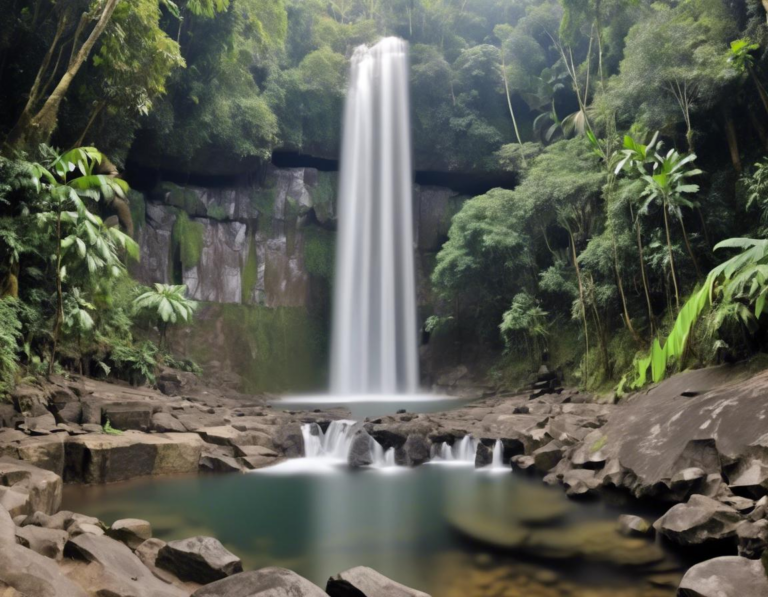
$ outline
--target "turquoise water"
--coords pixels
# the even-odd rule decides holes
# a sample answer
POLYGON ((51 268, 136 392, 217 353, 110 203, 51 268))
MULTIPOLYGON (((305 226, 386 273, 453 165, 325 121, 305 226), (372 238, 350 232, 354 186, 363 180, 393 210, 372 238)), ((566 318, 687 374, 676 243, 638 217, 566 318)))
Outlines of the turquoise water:
MULTIPOLYGON (((466 579, 481 555, 491 557, 497 566, 529 560, 524 546, 512 554, 498 552, 456 530, 457 519, 484 534, 490 525, 513 537, 521 528, 551 530, 566 537, 572 529, 611 524, 618 513, 596 504, 573 504, 560 491, 508 473, 492 474, 469 467, 426 465, 416 469, 400 469, 390 472, 366 470, 353 471, 343 468, 321 474, 304 473, 290 474, 260 473, 168 479, 151 479, 100 487, 66 487, 64 508, 96 516, 108 523, 127 516, 151 521, 155 536, 167 540, 199 535, 213 535, 244 560, 247 568, 277 565, 291 568, 321 586, 334 574, 357 565, 368 565, 398 581, 432 593, 435 597, 484 595, 472 588, 459 589, 450 576, 459 574, 466 579)), ((556 560, 533 557, 536 567, 582 584, 627 587, 644 585, 636 577, 610 564, 568 566, 560 556, 556 560)))

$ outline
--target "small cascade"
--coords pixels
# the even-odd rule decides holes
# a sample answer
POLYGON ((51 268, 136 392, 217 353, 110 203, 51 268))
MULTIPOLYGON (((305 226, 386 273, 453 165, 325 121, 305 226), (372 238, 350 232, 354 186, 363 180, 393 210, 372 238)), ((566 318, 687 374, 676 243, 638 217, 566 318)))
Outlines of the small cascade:
POLYGON ((304 441, 305 451, 305 457, 310 458, 316 458, 322 455, 322 447, 324 436, 322 429, 316 424, 302 425, 301 429, 304 441))
POLYGON ((376 441, 374 440, 372 459, 372 467, 379 469, 387 469, 396 467, 395 458, 395 448, 390 448, 385 451, 381 445, 376 441))
POLYGON ((459 442, 455 442, 452 447, 446 442, 442 442, 433 446, 433 462, 443 463, 474 464, 478 442, 470 435, 465 435, 459 442))
POLYGON ((503 468, 503 445, 501 440, 497 439, 494 445, 491 467, 494 468, 503 468))
POLYGON ((302 433, 305 444, 305 458, 311 459, 316 458, 329 458, 346 461, 351 445, 353 436, 352 429, 357 422, 350 420, 340 420, 331 422, 325 434, 316 423, 302 425, 302 433))
POLYGON ((395 457, 395 448, 389 448, 384 455, 384 466, 388 468, 396 466, 395 457))

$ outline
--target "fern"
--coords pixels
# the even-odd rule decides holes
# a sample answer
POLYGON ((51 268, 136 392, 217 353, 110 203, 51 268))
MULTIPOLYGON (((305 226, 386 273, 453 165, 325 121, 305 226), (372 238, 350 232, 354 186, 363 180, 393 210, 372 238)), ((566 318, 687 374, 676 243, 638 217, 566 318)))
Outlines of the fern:
POLYGON ((727 317, 739 319, 751 333, 756 327, 756 321, 764 311, 768 294, 768 239, 731 238, 721 242, 715 246, 715 250, 730 248, 741 249, 742 252, 713 269, 702 286, 696 289, 680 311, 672 329, 663 344, 656 338, 648 355, 635 361, 635 379, 629 386, 637 389, 647 383, 647 374, 650 367, 652 381, 657 382, 662 380, 671 366, 680 363, 685 354, 693 328, 706 310, 718 300, 720 310, 715 321, 716 328, 722 325, 727 317), (754 316, 748 307, 754 305, 754 316))

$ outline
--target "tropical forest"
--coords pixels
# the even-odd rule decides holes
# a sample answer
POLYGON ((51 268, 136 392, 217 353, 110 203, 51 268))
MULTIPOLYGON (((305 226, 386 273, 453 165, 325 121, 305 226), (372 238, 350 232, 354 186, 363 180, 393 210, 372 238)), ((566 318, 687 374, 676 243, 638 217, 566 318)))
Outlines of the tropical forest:
POLYGON ((29 597, 768 597, 768 0, 0 0, 0 595, 29 597))

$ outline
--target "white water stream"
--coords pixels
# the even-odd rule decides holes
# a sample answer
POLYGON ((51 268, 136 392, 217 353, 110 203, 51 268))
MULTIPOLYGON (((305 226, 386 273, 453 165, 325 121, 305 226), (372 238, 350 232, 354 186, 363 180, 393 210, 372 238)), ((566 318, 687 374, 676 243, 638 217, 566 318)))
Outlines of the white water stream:
POLYGON ((338 203, 339 207, 337 253, 331 359, 331 391, 332 395, 369 394, 413 394, 418 388, 417 328, 412 211, 412 169, 408 85, 407 42, 390 36, 371 47, 359 46, 353 54, 345 109, 338 203))

